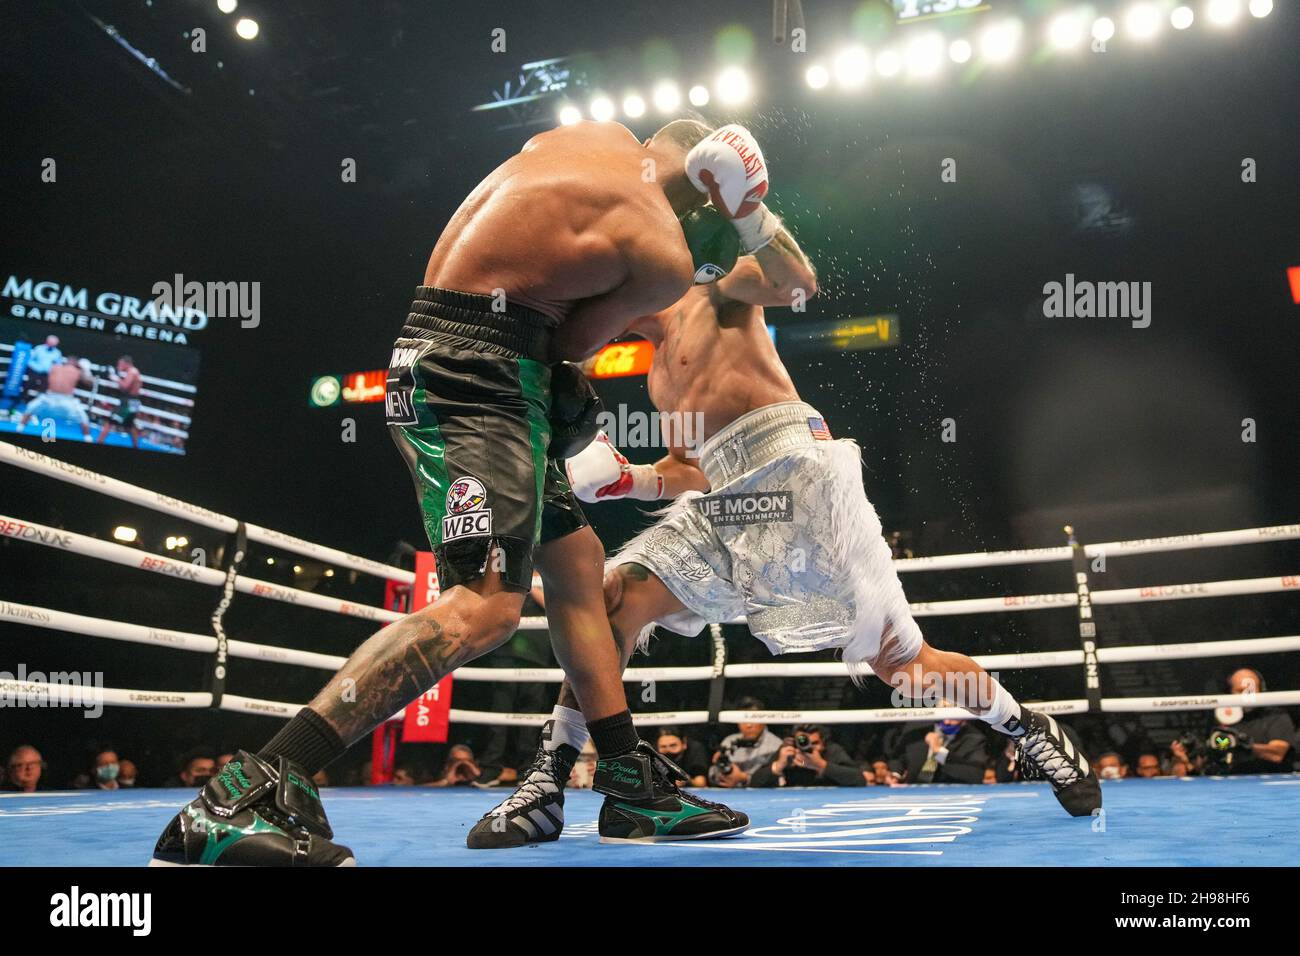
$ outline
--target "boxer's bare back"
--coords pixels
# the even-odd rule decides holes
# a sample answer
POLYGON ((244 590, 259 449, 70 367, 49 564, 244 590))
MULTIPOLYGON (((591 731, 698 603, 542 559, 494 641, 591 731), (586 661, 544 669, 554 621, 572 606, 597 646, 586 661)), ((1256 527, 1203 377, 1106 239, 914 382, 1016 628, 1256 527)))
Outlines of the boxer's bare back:
POLYGON ((633 317, 661 308, 683 294, 692 284, 694 268, 677 216, 705 200, 687 181, 680 157, 639 142, 620 124, 584 122, 540 134, 483 180, 468 196, 446 226, 429 259, 424 285, 487 295, 503 290, 507 299, 555 318, 560 324, 552 339, 552 360, 584 358, 627 329, 633 317))

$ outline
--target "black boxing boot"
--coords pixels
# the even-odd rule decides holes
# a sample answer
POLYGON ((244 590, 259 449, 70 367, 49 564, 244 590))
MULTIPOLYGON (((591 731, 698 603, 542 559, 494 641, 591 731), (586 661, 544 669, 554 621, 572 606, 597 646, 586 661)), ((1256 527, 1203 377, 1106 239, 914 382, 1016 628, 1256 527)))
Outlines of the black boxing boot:
POLYGON ((524 773, 514 793, 483 816, 467 834, 467 846, 471 849, 494 849, 515 847, 558 840, 564 825, 564 790, 579 754, 575 748, 567 744, 562 744, 550 751, 540 744, 534 760, 524 773))
POLYGON ((1026 732, 1014 738, 1027 779, 1045 779, 1049 781, 1059 802, 1073 816, 1090 816, 1102 807, 1102 796, 1098 777, 1087 759, 1051 716, 1022 707, 1020 720, 1026 732))
POLYGON ((335 867, 356 865, 350 849, 332 842, 333 834, 314 784, 302 768, 281 757, 273 764, 242 750, 207 782, 199 796, 170 821, 157 843, 149 866, 292 866, 335 867))
POLYGON ((682 791, 676 782, 689 780, 688 775, 672 761, 660 754, 645 741, 640 741, 635 749, 627 754, 598 760, 592 789, 607 795, 597 820, 601 843, 647 843, 717 838, 736 834, 748 828, 750 821, 746 814, 682 791))

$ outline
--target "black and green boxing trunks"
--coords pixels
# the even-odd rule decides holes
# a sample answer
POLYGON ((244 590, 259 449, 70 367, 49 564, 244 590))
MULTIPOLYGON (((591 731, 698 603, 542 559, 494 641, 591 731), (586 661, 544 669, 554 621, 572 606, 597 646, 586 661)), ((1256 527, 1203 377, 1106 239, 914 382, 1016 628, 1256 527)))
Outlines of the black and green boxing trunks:
POLYGON ((531 587, 535 546, 585 527, 587 522, 561 468, 546 456, 550 438, 551 371, 546 352, 554 319, 512 303, 494 312, 494 297, 420 286, 393 351, 386 383, 386 420, 392 437, 410 469, 443 590, 481 577, 491 567, 500 570, 505 584, 522 590, 531 587))

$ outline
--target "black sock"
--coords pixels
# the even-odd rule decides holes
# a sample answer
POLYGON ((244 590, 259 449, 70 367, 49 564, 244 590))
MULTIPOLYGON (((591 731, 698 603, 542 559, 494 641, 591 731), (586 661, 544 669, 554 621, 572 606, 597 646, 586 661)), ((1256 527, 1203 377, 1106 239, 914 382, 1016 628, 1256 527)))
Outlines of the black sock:
POLYGON ((260 758, 272 763, 282 755, 292 762, 301 765, 308 774, 315 774, 348 749, 334 729, 326 720, 305 706, 257 753, 260 758))
POLYGON ((586 724, 599 757, 617 756, 628 753, 635 749, 639 741, 629 709, 620 713, 586 724))

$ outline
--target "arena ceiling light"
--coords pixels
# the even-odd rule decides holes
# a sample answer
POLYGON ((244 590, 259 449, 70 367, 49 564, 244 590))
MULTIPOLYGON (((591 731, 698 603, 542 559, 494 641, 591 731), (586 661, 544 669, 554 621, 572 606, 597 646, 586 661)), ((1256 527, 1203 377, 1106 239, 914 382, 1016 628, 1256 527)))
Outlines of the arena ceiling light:
POLYGON ((1170 16, 1171 24, 1176 30, 1185 30, 1191 27, 1195 20, 1195 14, 1192 8, 1188 6, 1179 6, 1172 11, 1170 16))
POLYGON ((217 7, 219 11, 225 14, 233 13, 238 8, 238 0, 217 0, 217 7))
POLYGON ((607 96, 602 95, 594 98, 589 105, 589 113, 594 121, 603 122, 612 120, 616 111, 613 101, 607 96))
POLYGON ((1217 26, 1228 26, 1235 22, 1241 14, 1241 7, 1240 0, 1210 0, 1206 8, 1207 16, 1211 23, 1217 26))
POLYGON ((934 33, 918 36, 908 44, 905 54, 905 60, 909 76, 916 78, 927 78, 936 75, 942 67, 945 56, 945 41, 941 34, 934 33))
POLYGON ((240 19, 236 22, 235 31, 238 36, 246 40, 253 40, 260 34, 260 27, 257 21, 253 19, 245 17, 240 19))
POLYGON ((970 42, 964 39, 957 39, 950 44, 948 52, 950 58, 954 63, 963 64, 969 62, 973 55, 973 50, 970 42))
POLYGON ((1161 11, 1154 2, 1145 1, 1134 4, 1127 12, 1125 16, 1125 26, 1127 34, 1134 39, 1141 41, 1145 41, 1153 39, 1159 31, 1162 24, 1162 18, 1161 11))
POLYGON ((1094 21, 1091 31, 1091 34, 1094 39, 1102 43, 1106 43, 1114 37, 1116 31, 1116 27, 1114 21, 1107 17, 1101 17, 1094 21))
POLYGON ((1086 23, 1082 11, 1072 11, 1059 14, 1048 23, 1048 42, 1052 49, 1061 52, 1077 49, 1081 46, 1086 36, 1086 23))
POLYGON ((677 112, 681 102, 681 94, 677 85, 670 81, 663 81, 655 86, 652 95, 652 100, 656 109, 661 113, 666 114, 677 112))
POLYGON ((899 54, 892 50, 883 50, 875 56, 875 67, 878 74, 883 77, 890 78, 898 75, 903 65, 902 59, 899 54))
POLYGON ((623 99, 623 110, 624 114, 633 119, 639 118, 645 114, 646 110, 646 104, 644 99, 640 96, 636 94, 630 94, 623 99))
POLYGON ((710 100, 710 95, 708 89, 702 85, 696 85, 691 87, 688 93, 688 99, 692 106, 699 107, 706 106, 710 100))
POLYGON ((1006 20, 986 28, 980 38, 980 51, 983 58, 992 63, 1004 63, 1013 57, 1018 47, 1022 29, 1020 22, 1015 20, 1006 20))
POLYGON ((112 535, 115 540, 124 543, 134 543, 138 538, 138 530, 132 527, 119 525, 113 529, 112 535))
POLYGON ((558 116, 559 122, 563 125, 573 125, 581 121, 582 117, 581 111, 575 106, 571 104, 566 104, 561 109, 558 116))
POLYGON ((809 67, 805 74, 805 79, 809 87, 815 90, 820 90, 825 88, 829 83, 830 78, 829 71, 823 66, 819 64, 815 64, 809 67))
POLYGON ((729 67, 720 73, 715 82, 715 90, 720 101, 725 105, 737 105, 749 99, 751 91, 750 79, 745 71, 738 67, 729 67))
POLYGON ((1274 10, 1274 4, 1273 0, 1250 0, 1249 7, 1249 11, 1251 15, 1257 18, 1263 18, 1268 16, 1274 10))
POLYGON ((869 75, 870 63, 867 51, 858 45, 841 51, 835 58, 833 65, 833 70, 836 81, 841 87, 848 89, 858 88, 865 84, 869 75))

